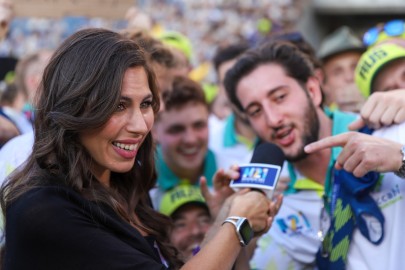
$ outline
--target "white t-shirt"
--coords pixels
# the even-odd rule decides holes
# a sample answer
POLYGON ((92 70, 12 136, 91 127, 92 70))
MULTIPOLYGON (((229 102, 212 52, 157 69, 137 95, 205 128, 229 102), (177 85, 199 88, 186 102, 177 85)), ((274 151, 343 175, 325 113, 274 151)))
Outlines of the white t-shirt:
MULTIPOLYGON (((4 182, 7 176, 19 166, 25 162, 31 153, 34 141, 34 132, 29 132, 22 135, 17 136, 6 143, 0 150, 0 186, 4 182)), ((4 215, 0 215, 0 238, 3 242, 5 240, 2 236, 4 227, 3 216, 4 215)))
MULTIPOLYGON (((315 263, 315 256, 320 245, 320 240, 316 237, 319 227, 322 202, 321 197, 314 191, 301 191, 295 194, 290 194, 284 197, 283 204, 268 233, 260 238, 251 263, 251 269, 316 269, 315 263)), ((405 240, 404 226, 405 222, 405 180, 398 177, 393 173, 384 173, 380 188, 370 194, 380 208, 385 219, 384 232, 384 239, 380 245, 374 245, 363 236, 358 229, 355 229, 350 246, 347 263, 347 270, 358 270, 405 269, 405 259, 403 249, 403 244, 405 240)), ((384 128, 374 132, 373 135, 405 144, 405 123, 384 128)))
POLYGON ((6 143, 0 150, 0 184, 2 184, 8 175, 20 165, 25 162, 31 153, 34 142, 34 132, 29 132, 22 135, 17 136, 6 143))
MULTIPOLYGON (((405 269, 405 260, 403 246, 405 239, 404 227, 405 221, 405 180, 398 177, 393 173, 385 173, 382 182, 381 188, 376 192, 372 192, 371 195, 380 208, 385 219, 384 232, 384 239, 380 245, 372 245, 357 229, 354 233, 348 256, 348 262, 347 269, 351 269, 355 270, 362 269, 378 270, 383 269, 405 269)), ((405 123, 396 125, 378 130, 373 133, 373 136, 385 138, 405 144, 405 123)))
POLYGON ((294 194, 290 194, 284 197, 283 204, 274 220, 270 230, 258 240, 255 252, 250 264, 251 269, 270 269, 274 270, 299 269, 315 269, 315 255, 320 244, 317 234, 319 226, 319 215, 321 208, 321 200, 318 194, 313 191, 301 191, 294 194))
MULTIPOLYGON (((253 153, 253 149, 248 148, 245 144, 238 142, 232 145, 225 145, 224 141, 226 136, 236 136, 236 134, 229 134, 225 134, 226 130, 226 126, 228 122, 228 119, 224 120, 219 120, 215 116, 211 116, 209 120, 209 140, 208 147, 214 152, 217 162, 218 168, 228 169, 233 165, 249 164, 253 153)), ((227 133, 230 131, 227 129, 227 133)))

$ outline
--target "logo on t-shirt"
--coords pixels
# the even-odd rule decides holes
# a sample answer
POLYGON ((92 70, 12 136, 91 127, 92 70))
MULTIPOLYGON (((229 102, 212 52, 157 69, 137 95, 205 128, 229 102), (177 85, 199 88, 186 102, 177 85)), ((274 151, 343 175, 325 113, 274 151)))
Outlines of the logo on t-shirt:
POLYGON ((303 212, 300 211, 296 214, 292 214, 282 218, 277 218, 276 221, 277 226, 279 227, 282 232, 290 236, 299 235, 305 232, 312 231, 312 229, 308 219, 303 212))
POLYGON ((402 199, 403 199, 400 188, 398 184, 395 184, 390 190, 386 191, 378 196, 374 196, 374 198, 380 208, 382 209, 389 206, 402 199))

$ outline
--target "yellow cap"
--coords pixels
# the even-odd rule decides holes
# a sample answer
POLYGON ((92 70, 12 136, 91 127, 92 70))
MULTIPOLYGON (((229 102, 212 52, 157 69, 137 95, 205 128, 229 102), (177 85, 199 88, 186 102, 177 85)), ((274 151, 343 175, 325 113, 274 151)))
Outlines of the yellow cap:
POLYGON ((182 206, 190 203, 194 203, 202 205, 208 209, 204 199, 201 194, 199 187, 190 185, 180 185, 166 192, 165 193, 162 198, 159 209, 160 212, 168 216, 172 215, 174 212, 182 206))
POLYGON ((171 46, 183 52, 186 56, 189 61, 191 61, 192 53, 192 46, 191 42, 188 37, 187 37, 179 32, 175 31, 166 31, 158 35, 158 39, 162 41, 165 45, 171 46))
POLYGON ((405 57, 405 48, 397 45, 388 43, 385 43, 380 45, 369 48, 361 57, 356 67, 355 72, 355 81, 363 96, 367 98, 375 89, 371 89, 373 81, 378 73, 381 69, 385 65, 389 63, 394 60, 405 57))
POLYGON ((257 22, 257 28, 261 34, 266 34, 270 32, 272 27, 272 21, 266 18, 260 18, 257 22))
POLYGON ((389 41, 391 39, 405 39, 405 30, 401 35, 397 36, 391 36, 389 35, 384 31, 380 33, 379 34, 376 41, 372 46, 378 45, 380 43, 384 41, 389 41))
POLYGON ((218 89, 217 85, 208 83, 204 83, 202 84, 206 100, 208 104, 211 104, 214 100, 218 93, 218 89))

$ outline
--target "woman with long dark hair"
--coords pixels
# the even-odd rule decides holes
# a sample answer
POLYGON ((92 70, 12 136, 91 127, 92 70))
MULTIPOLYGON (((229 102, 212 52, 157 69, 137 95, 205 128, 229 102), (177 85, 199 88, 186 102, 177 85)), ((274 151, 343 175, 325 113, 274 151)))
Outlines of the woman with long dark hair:
MULTIPOLYGON (((1 190, 1 203, 6 222, 4 254, 2 264, 5 269, 175 269, 182 267, 196 269, 230 269, 241 249, 235 229, 229 221, 222 226, 214 237, 194 258, 184 265, 177 257, 177 252, 168 241, 169 218, 154 211, 150 205, 148 191, 155 185, 154 148, 150 131, 159 108, 158 90, 153 72, 146 62, 143 52, 137 44, 112 31, 99 29, 86 29, 73 34, 57 49, 44 73, 36 104, 35 141, 32 153, 24 165, 11 176, 1 190)), ((249 192, 235 198, 230 205, 229 215, 246 217, 254 233, 261 233, 269 229, 276 206, 258 192, 249 192)))

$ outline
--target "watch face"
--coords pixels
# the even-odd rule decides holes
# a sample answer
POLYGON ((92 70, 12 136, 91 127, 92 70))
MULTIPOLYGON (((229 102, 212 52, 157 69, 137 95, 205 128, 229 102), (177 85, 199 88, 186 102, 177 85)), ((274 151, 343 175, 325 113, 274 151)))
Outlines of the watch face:
POLYGON ((251 228, 249 223, 247 219, 246 218, 242 224, 241 223, 240 230, 240 234, 243 239, 244 243, 247 245, 253 237, 253 230, 251 228))

